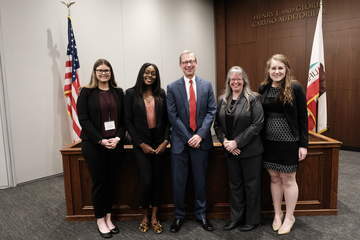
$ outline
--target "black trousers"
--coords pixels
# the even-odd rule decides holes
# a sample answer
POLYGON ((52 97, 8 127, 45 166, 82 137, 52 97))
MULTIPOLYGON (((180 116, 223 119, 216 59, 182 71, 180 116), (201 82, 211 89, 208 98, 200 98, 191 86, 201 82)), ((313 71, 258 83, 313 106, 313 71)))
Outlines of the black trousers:
POLYGON ((150 154, 146 154, 139 148, 135 148, 134 151, 135 156, 138 168, 139 175, 140 179, 140 207, 145 208, 149 208, 150 206, 154 207, 158 207, 160 203, 161 194, 162 186, 162 174, 161 155, 150 154))
POLYGON ((262 162, 262 156, 257 156, 246 158, 240 158, 231 156, 227 158, 227 163, 228 169, 230 193, 231 213, 231 220, 237 222, 241 222, 245 224, 259 224, 261 219, 261 184, 262 162))
POLYGON ((90 173, 92 180, 92 200, 94 208, 95 217, 100 218, 104 217, 107 213, 111 213, 112 206, 114 199, 114 192, 116 187, 115 178, 118 171, 119 163, 121 159, 122 147, 118 146, 117 148, 113 149, 107 149, 99 144, 95 144, 91 142, 87 141, 82 141, 82 152, 87 163, 90 173))
MULTIPOLYGON (((140 179, 140 208, 158 207, 160 203, 160 196, 162 188, 162 172, 161 155, 151 154, 145 154, 140 147, 134 148, 134 152, 138 168, 140 179)), ((159 136, 156 136, 156 129, 148 129, 150 133, 150 142, 152 143, 147 143, 154 149, 156 149, 161 141, 159 140, 159 136)))

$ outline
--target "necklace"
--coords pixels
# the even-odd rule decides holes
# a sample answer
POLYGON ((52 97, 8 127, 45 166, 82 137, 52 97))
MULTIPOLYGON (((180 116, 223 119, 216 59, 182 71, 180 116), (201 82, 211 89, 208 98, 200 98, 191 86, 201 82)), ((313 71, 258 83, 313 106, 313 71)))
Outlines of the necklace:
POLYGON ((238 102, 238 100, 234 100, 230 101, 227 105, 226 110, 226 114, 229 115, 233 115, 234 112, 236 108, 236 106, 238 102))
POLYGON ((144 97, 144 101, 148 104, 150 104, 153 100, 154 98, 151 94, 150 96, 144 97))
POLYGON ((234 112, 240 99, 240 95, 235 99, 231 99, 233 98, 229 99, 229 102, 228 100, 226 108, 225 110, 227 115, 233 115, 234 112))

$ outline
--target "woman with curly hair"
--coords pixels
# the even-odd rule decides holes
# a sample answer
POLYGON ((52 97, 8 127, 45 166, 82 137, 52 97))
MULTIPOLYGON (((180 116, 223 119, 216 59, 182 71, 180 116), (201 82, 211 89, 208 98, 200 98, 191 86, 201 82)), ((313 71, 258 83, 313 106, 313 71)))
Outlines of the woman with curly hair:
POLYGON ((299 161, 304 160, 307 154, 308 138, 307 117, 306 96, 303 88, 300 83, 293 78, 290 66, 287 57, 281 54, 275 54, 267 61, 265 73, 265 78, 260 87, 259 92, 262 96, 262 100, 265 116, 265 122, 263 138, 264 150, 264 166, 267 170, 271 179, 271 192, 275 215, 273 221, 272 227, 274 231, 278 231, 279 235, 289 233, 295 222, 294 212, 298 197, 298 186, 296 180, 296 171, 298 167, 299 161), (281 208, 281 205, 283 197, 285 198, 286 211, 285 218, 281 208))

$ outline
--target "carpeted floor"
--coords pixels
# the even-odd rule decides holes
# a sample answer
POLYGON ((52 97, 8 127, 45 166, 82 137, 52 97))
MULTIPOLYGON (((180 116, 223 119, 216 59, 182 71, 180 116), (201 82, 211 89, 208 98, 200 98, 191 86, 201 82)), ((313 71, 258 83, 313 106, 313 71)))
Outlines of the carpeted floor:
MULTIPOLYGON (((192 221, 187 221, 179 233, 173 234, 168 231, 170 221, 164 223, 166 231, 159 235, 150 231, 146 234, 137 231, 137 221, 126 221, 118 223, 121 233, 111 239, 187 239, 203 239, 207 240, 224 239, 230 240, 235 239, 261 239, 265 240, 280 239, 318 240, 322 239, 347 240, 355 240, 360 239, 360 152, 340 151, 338 202, 339 212, 337 216, 309 216, 297 217, 295 227, 289 235, 279 236, 271 230, 271 219, 264 219, 262 225, 253 231, 244 233, 237 230, 226 232, 222 231, 223 220, 212 220, 216 230, 212 232, 206 232, 196 223, 192 221)), ((68 240, 77 239, 85 240, 102 239, 97 232, 95 221, 81 222, 69 222, 64 220, 66 205, 65 207, 63 176, 58 176, 43 180, 21 185, 15 188, 0 190, 0 240, 55 240, 59 239, 68 240)))

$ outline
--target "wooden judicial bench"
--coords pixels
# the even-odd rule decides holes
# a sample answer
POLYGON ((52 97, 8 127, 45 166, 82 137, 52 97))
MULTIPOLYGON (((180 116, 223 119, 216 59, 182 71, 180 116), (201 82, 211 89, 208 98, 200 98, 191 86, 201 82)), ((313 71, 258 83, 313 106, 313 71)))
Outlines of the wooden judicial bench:
MULTIPOLYGON (((295 212, 296 215, 337 215, 337 200, 339 153, 341 142, 318 134, 310 133, 309 145, 307 158, 301 162, 297 174, 297 179, 299 187, 299 197, 295 212)), ((63 163, 66 206, 66 220, 89 220, 94 218, 91 200, 91 180, 86 163, 81 152, 81 143, 76 143, 61 149, 63 163)), ((139 196, 139 183, 138 172, 132 151, 132 145, 125 145, 125 153, 119 161, 117 178, 115 186, 116 198, 113 214, 117 219, 141 219, 141 212, 138 208, 139 196)), ((210 154, 208 168, 207 192, 208 202, 208 218, 229 218, 229 194, 227 170, 224 151, 219 143, 214 143, 214 147, 210 154)), ((163 189, 162 198, 162 203, 160 207, 160 216, 163 220, 173 216, 174 206, 172 199, 172 195, 170 163, 170 151, 167 150, 162 160, 164 177, 162 186, 157 186, 163 189)), ((263 170, 262 210, 264 214, 272 213, 272 207, 270 191, 270 180, 268 174, 263 170)), ((191 177, 189 175, 188 192, 186 196, 190 218, 193 199, 191 177)))

